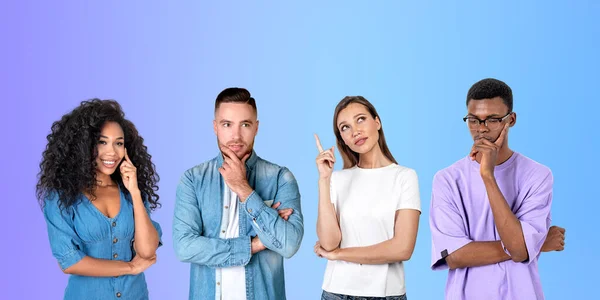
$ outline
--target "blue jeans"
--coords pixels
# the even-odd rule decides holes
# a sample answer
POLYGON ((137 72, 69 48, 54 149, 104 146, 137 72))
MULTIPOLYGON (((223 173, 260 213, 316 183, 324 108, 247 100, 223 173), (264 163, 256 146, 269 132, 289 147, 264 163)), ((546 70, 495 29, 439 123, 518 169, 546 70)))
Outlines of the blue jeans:
POLYGON ((321 300, 379 300, 377 299, 386 300, 407 300, 406 294, 399 296, 376 297, 372 297, 352 296, 344 295, 331 293, 326 291, 323 291, 322 295, 321 300))

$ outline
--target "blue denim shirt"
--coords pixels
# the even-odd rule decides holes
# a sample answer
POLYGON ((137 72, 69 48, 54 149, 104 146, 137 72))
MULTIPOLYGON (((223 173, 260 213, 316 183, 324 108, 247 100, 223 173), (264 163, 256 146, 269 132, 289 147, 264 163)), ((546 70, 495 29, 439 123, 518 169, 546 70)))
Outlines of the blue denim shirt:
POLYGON ((186 171, 183 175, 177 189, 173 226, 173 238, 176 255, 181 261, 191 263, 189 299, 220 299, 220 268, 235 266, 245 266, 246 298, 250 300, 277 299, 286 299, 283 262, 283 258, 289 258, 295 254, 299 248, 304 233, 298 185, 292 174, 287 168, 278 166, 262 159, 253 152, 246 162, 247 178, 250 185, 254 190, 244 203, 239 204, 239 238, 224 239, 222 233, 227 228, 228 214, 224 214, 223 199, 224 181, 218 169, 224 161, 221 155, 186 171), (280 208, 293 208, 293 214, 285 222, 270 205, 272 199, 273 203, 281 202, 280 208), (267 249, 251 255, 251 236, 258 236, 267 249))
MULTIPOLYGON (((58 261, 60 268, 64 270, 80 261, 83 257, 87 256, 99 259, 129 261, 134 257, 133 246, 134 230, 133 205, 128 193, 127 197, 120 189, 120 212, 113 218, 108 218, 103 214, 82 194, 80 200, 75 204, 67 208, 59 208, 58 196, 55 192, 45 200, 43 211, 47 225, 52 254, 58 261)), ((134 300, 148 299, 148 291, 144 275, 145 274, 127 275, 115 277, 95 277, 75 275, 70 275, 67 286, 65 290, 64 299, 83 300, 91 300, 120 299, 134 300)), ((158 232, 159 236, 163 235, 159 224, 153 221, 153 224, 158 232)), ((150 213, 148 202, 145 201, 147 211, 150 213)))

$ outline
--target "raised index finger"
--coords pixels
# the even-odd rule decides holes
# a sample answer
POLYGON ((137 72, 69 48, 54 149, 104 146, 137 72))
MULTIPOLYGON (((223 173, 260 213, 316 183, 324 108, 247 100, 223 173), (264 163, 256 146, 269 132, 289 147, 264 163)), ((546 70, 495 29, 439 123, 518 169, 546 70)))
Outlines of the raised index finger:
POLYGON ((509 125, 507 122, 503 128, 501 133, 497 140, 495 142, 496 145, 500 147, 502 147, 504 142, 507 130, 508 130, 509 125))
POLYGON ((125 157, 126 161, 130 163, 132 166, 133 164, 130 159, 127 152, 127 150, 125 147, 125 157))
POLYGON ((324 151, 319 138, 317 134, 314 134, 314 135, 316 142, 316 143, 318 150, 320 153, 324 151))

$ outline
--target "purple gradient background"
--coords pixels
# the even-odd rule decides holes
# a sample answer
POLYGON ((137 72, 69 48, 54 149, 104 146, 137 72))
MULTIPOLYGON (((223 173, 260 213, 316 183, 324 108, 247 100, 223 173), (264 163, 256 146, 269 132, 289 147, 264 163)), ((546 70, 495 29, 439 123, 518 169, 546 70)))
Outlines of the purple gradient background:
POLYGON ((461 118, 464 114, 464 95, 473 81, 490 76, 501 78, 513 87, 520 126, 511 131, 511 145, 519 151, 553 168, 556 182, 552 221, 569 229, 567 251, 543 255, 540 270, 547 299, 588 299, 596 284, 592 259, 598 246, 596 226, 590 226, 597 217, 598 123, 594 114, 598 111, 600 5, 592 0, 563 3, 509 1, 503 4, 493 2, 361 3, 273 3, 201 4, 191 1, 176 5, 172 2, 3 1, 0 5, 0 91, 3 103, 0 194, 3 204, 0 271, 0 299, 61 299, 68 276, 62 274, 50 252, 44 220, 33 194, 38 166, 50 125, 82 100, 95 97, 117 99, 143 135, 161 175, 160 192, 163 207, 152 216, 163 226, 165 244, 159 251, 159 262, 146 273, 152 299, 187 299, 189 266, 176 260, 171 242, 171 223, 176 185, 183 171, 217 154, 212 129, 212 108, 215 95, 227 86, 247 86, 258 100, 261 127, 255 145, 260 156, 290 168, 299 181, 305 214, 305 237, 299 253, 285 263, 288 299, 318 299, 325 263, 314 256, 316 209, 316 171, 313 164, 315 153, 312 132, 320 133, 324 146, 334 144, 330 117, 338 100, 348 94, 362 94, 372 101, 381 113, 391 150, 402 164, 415 168, 419 174, 423 211, 415 254, 406 265, 408 293, 411 299, 442 299, 446 273, 429 271, 430 239, 427 220, 432 175, 466 154, 471 143, 461 118))

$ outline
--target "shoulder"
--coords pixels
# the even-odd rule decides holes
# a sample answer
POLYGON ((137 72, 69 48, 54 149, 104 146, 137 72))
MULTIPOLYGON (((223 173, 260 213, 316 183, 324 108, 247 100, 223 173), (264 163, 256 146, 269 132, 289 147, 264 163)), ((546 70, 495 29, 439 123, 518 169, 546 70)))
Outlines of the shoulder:
POLYGON ((47 195, 44 199, 42 209, 45 216, 48 217, 62 215, 66 215, 73 216, 75 208, 79 205, 81 200, 79 200, 75 203, 69 206, 65 207, 63 203, 59 198, 59 194, 56 192, 52 192, 47 195))
POLYGON ((449 182, 455 180, 459 177, 461 173, 465 173, 463 172, 470 167, 471 162, 468 157, 465 157, 436 172, 433 179, 434 183, 449 182))
POLYGON ((293 174, 288 168, 266 160, 261 158, 262 157, 258 157, 255 166, 254 165, 255 172, 259 172, 260 176, 264 176, 267 178, 271 178, 275 179, 276 178, 284 183, 295 181, 295 178, 293 174))
POLYGON ((552 172, 550 168, 522 154, 516 152, 512 155, 518 155, 515 159, 515 167, 518 168, 518 172, 524 174, 519 176, 525 179, 535 185, 540 184, 544 182, 548 182, 551 184, 553 181, 553 177, 552 172))
POLYGON ((213 159, 206 161, 188 169, 182 174, 181 180, 196 181, 194 180, 200 179, 212 172, 218 172, 217 158, 213 158, 213 159))

